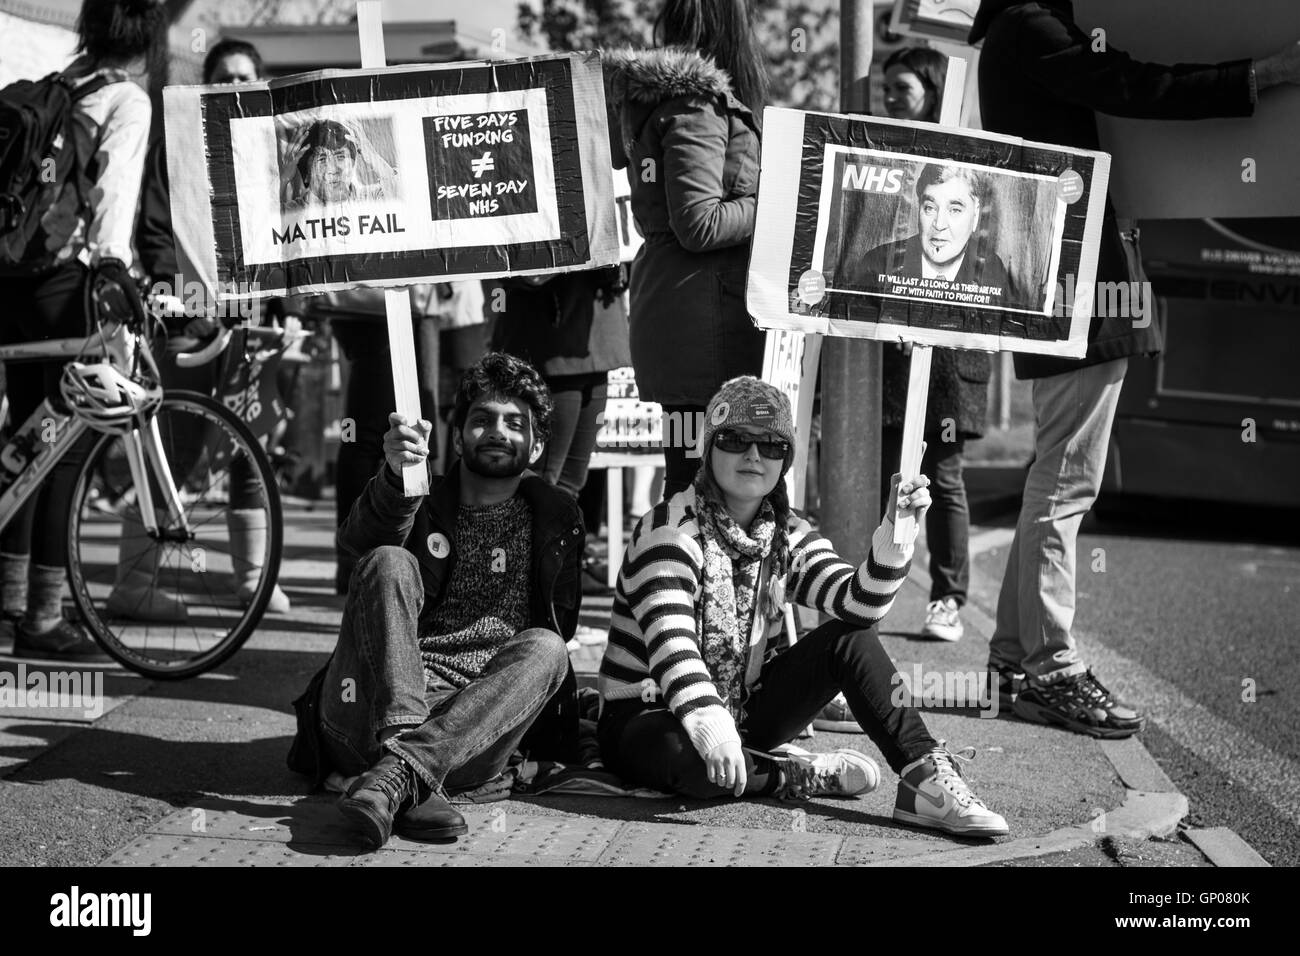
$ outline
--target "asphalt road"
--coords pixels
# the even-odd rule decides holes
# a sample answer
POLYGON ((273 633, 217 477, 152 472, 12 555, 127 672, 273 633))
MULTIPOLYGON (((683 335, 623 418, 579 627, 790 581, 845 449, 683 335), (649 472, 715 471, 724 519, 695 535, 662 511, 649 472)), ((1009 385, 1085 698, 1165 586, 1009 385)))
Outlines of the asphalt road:
MULTIPOLYGON (((1297 516, 1194 505, 1108 518, 1088 517, 1079 541, 1079 580, 1075 631, 1085 658, 1106 685, 1149 715, 1142 741, 1190 801, 1190 826, 1232 828, 1274 865, 1300 866, 1300 661, 1297 657, 1296 623, 1300 618, 1300 543, 1287 537, 1297 516)), ((974 528, 972 600, 993 615, 1014 515, 974 528)))

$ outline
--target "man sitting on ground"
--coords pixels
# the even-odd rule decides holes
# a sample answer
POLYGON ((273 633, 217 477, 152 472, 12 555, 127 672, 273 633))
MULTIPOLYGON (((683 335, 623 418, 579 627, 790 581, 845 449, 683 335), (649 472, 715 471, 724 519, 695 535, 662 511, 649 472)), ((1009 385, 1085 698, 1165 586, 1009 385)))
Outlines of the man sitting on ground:
POLYGON ((338 531, 339 549, 357 558, 335 653, 297 703, 299 730, 289 766, 322 780, 331 770, 358 778, 339 801, 339 808, 369 847, 380 848, 394 831, 414 840, 453 837, 468 832, 464 819, 449 803, 447 794, 479 789, 500 776, 517 748, 558 760, 577 744, 576 687, 565 649, 577 626, 584 533, 579 510, 572 498, 526 470, 543 452, 553 407, 546 386, 535 369, 513 356, 492 352, 466 372, 458 389, 453 419, 455 449, 461 459, 446 477, 433 477, 427 498, 403 497, 402 469, 427 460, 431 425, 392 414, 384 444, 385 462, 338 531))

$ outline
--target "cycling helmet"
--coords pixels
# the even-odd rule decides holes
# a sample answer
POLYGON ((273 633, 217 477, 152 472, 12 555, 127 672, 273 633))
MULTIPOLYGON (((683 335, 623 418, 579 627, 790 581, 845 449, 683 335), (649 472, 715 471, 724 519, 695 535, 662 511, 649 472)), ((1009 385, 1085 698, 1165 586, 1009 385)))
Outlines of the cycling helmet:
POLYGON ((155 409, 162 402, 163 390, 159 383, 141 383, 134 381, 115 366, 107 362, 88 364, 73 361, 65 366, 60 385, 62 397, 75 416, 83 420, 92 428, 99 431, 122 434, 129 432, 135 423, 135 416, 155 409))

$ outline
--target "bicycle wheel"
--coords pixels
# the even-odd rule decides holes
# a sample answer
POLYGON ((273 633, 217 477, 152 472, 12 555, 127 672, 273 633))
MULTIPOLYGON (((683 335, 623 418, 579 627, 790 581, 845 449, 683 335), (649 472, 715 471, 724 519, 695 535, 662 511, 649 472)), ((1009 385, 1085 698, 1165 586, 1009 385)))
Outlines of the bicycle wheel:
POLYGON ((278 490, 266 454, 243 422, 213 398, 195 392, 167 392, 155 416, 166 475, 163 479, 152 462, 145 462, 149 494, 140 493, 125 437, 102 434, 87 457, 74 490, 69 528, 69 579, 74 602, 91 632, 109 655, 131 670, 158 679, 185 679, 214 668, 234 654, 257 627, 275 587, 283 545, 282 513, 278 490), (140 502, 152 500, 157 530, 148 531, 140 502), (180 516, 166 508, 169 484, 179 494, 180 516))

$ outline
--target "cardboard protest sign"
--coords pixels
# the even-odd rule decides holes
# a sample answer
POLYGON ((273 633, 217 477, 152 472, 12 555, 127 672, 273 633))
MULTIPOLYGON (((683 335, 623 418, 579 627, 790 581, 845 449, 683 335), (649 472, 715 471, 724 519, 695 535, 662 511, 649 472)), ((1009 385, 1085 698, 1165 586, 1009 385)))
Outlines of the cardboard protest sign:
POLYGON ((644 240, 636 227, 631 208, 631 190, 625 170, 613 170, 613 188, 618 220, 618 235, 620 247, 620 261, 626 263, 633 261, 644 240))
POLYGON ((820 336, 787 330, 769 330, 766 337, 762 379, 780 389, 790 401, 794 420, 796 437, 794 459, 785 476, 790 502, 796 508, 805 508, 807 471, 810 442, 812 413, 822 340, 820 336))
POLYGON ((663 444, 663 410, 658 403, 644 401, 640 398, 632 367, 612 369, 607 374, 607 392, 605 408, 598 416, 598 430, 596 442, 596 453, 630 453, 659 454, 663 444))
POLYGON ((250 84, 166 88, 165 99, 172 209, 178 247, 192 272, 219 298, 260 296, 587 269, 617 263, 619 252, 600 61, 597 54, 569 54, 491 63, 462 63, 320 72, 250 84))
MULTIPOLYGON (((1300 87, 1284 85, 1264 90, 1250 119, 1210 119, 1191 122, 1127 118, 1097 114, 1102 146, 1115 152, 1111 198, 1118 216, 1143 219, 1232 218, 1300 216, 1300 172, 1294 131, 1300 127, 1300 87)), ((1142 61, 1165 64, 1214 63, 1270 55, 1300 39, 1300 5, 1293 0, 1235 0, 1229 9, 1221 0, 1075 0, 1075 19, 1096 45, 1103 43, 1142 61)))
POLYGON ((1011 137, 929 124, 768 108, 766 112, 758 208, 747 286, 747 305, 758 326, 949 347, 1083 356, 1093 304, 1097 254, 1109 168, 1107 154, 1029 142, 1011 137))
POLYGON ((965 43, 981 0, 895 0, 889 28, 895 33, 927 39, 952 41, 965 43))

